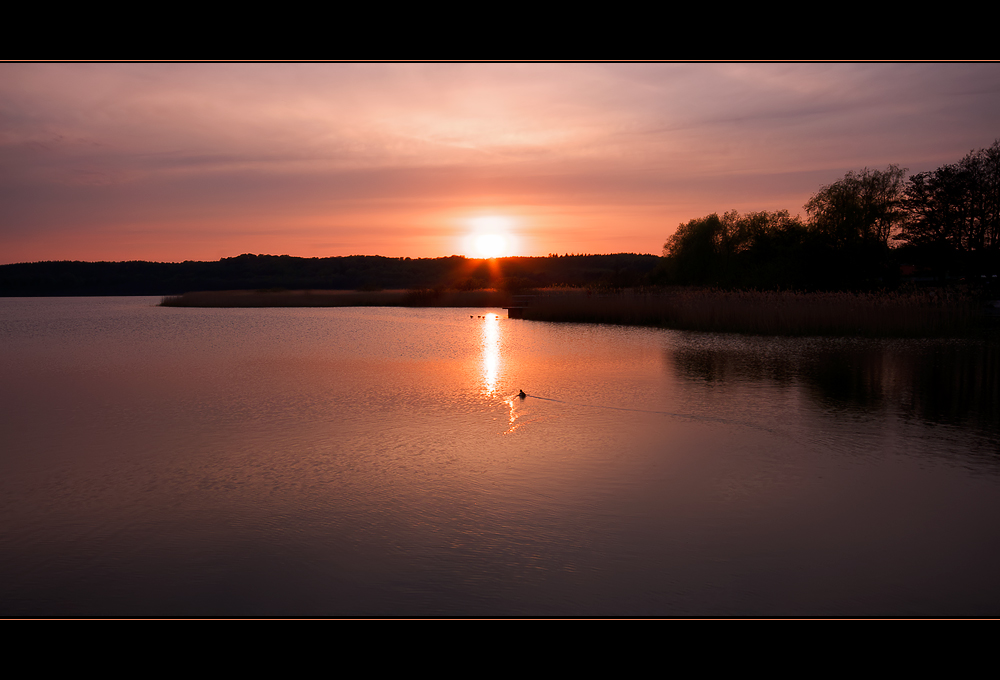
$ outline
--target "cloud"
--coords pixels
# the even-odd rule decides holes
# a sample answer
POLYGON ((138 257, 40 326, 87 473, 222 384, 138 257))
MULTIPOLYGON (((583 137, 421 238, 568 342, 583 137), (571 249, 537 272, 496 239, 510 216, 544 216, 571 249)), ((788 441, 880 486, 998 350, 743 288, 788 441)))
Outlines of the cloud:
MULTIPOLYGON (((897 163, 916 171, 955 161, 971 149, 993 143, 1000 112, 1000 64, 747 64, 0 64, 0 242, 42 260, 53 235, 90 231, 98 246, 103 230, 129 228, 138 250, 144 228, 157 234, 147 242, 183 248, 195 223, 242 253, 241 239, 253 237, 233 226, 242 223, 282 225, 327 222, 350 225, 335 238, 314 238, 309 242, 358 245, 387 216, 426 228, 442 215, 482 203, 550 214, 579 215, 608 210, 606 217, 642 213, 619 250, 658 251, 664 237, 693 210, 711 211, 767 205, 797 212, 812 191, 852 169, 897 163), (647 212, 659 209, 664 227, 655 231, 647 212), (639 227, 650 230, 643 246, 636 235, 639 227)), ((588 251, 583 243, 556 250, 588 251)), ((142 257, 157 257, 151 245, 142 257)))

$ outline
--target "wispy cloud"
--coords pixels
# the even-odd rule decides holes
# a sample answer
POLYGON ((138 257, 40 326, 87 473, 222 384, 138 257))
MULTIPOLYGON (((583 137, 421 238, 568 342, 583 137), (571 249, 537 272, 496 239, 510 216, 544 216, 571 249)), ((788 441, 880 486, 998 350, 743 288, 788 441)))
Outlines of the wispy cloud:
POLYGON ((454 253, 457 215, 478 209, 508 210, 522 215, 525 252, 594 251, 609 240, 604 225, 623 222, 619 250, 656 251, 678 222, 715 210, 787 207, 795 213, 820 184, 833 181, 847 169, 898 163, 913 170, 930 169, 1000 138, 1000 64, 751 64, 0 64, 0 258, 6 261, 68 257, 169 259, 213 257, 220 248, 233 253, 271 248, 287 233, 285 253, 324 256, 357 252, 426 256, 454 253), (192 242, 192 224, 206 236, 192 242), (571 233, 576 242, 552 247, 571 233), (562 228, 553 215, 579 226, 562 228), (391 222, 395 235, 380 237, 391 222), (404 242, 412 251, 389 250, 404 242), (88 244, 77 256, 66 250, 88 244))

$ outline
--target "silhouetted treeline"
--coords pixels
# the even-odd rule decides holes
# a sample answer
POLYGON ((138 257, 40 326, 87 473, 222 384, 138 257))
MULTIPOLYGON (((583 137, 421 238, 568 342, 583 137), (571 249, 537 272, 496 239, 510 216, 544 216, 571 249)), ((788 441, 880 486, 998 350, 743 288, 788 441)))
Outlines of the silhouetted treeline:
POLYGON ((367 256, 316 258, 246 254, 214 262, 157 263, 140 261, 122 262, 90 262, 68 261, 0 265, 0 296, 141 295, 174 295, 194 291, 285 289, 370 290, 428 288, 453 288, 464 290, 487 288, 517 289, 561 285, 574 286, 625 287, 647 283, 660 258, 653 255, 628 254, 501 258, 496 260, 470 259, 458 256, 420 259, 367 256))
POLYGON ((988 148, 972 152, 957 163, 906 178, 906 170, 892 164, 884 170, 849 172, 837 182, 821 188, 805 205, 808 218, 792 217, 788 211, 714 214, 682 224, 664 246, 664 260, 657 274, 660 282, 741 288, 823 290, 867 290, 896 287, 904 279, 943 282, 960 280, 995 286, 1000 269, 1000 139, 988 148))
POLYGON ((981 274, 998 274, 997 267, 1000 251, 1000 139, 990 147, 971 153, 957 163, 943 166, 932 172, 920 173, 909 177, 902 203, 904 218, 898 239, 908 245, 907 255, 918 265, 970 275, 981 274))

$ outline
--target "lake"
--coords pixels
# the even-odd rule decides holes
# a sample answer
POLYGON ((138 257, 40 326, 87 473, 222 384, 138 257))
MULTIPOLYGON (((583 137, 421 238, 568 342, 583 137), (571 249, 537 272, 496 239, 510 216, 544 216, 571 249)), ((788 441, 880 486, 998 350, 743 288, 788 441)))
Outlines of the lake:
POLYGON ((504 310, 383 308, 195 309, 157 307, 158 298, 0 298, 0 616, 997 616, 1000 612, 1000 350, 974 341, 919 341, 757 337, 507 319, 504 310))

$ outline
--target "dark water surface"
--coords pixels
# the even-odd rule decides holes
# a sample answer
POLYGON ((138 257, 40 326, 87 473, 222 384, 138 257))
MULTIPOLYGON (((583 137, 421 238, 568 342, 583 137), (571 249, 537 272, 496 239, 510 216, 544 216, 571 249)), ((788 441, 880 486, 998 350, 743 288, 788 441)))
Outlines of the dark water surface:
POLYGON ((155 307, 155 298, 0 298, 0 615, 1000 615, 1000 352, 978 342, 755 338, 616 327, 507 320, 502 310, 370 308, 302 309, 184 309, 155 307))

